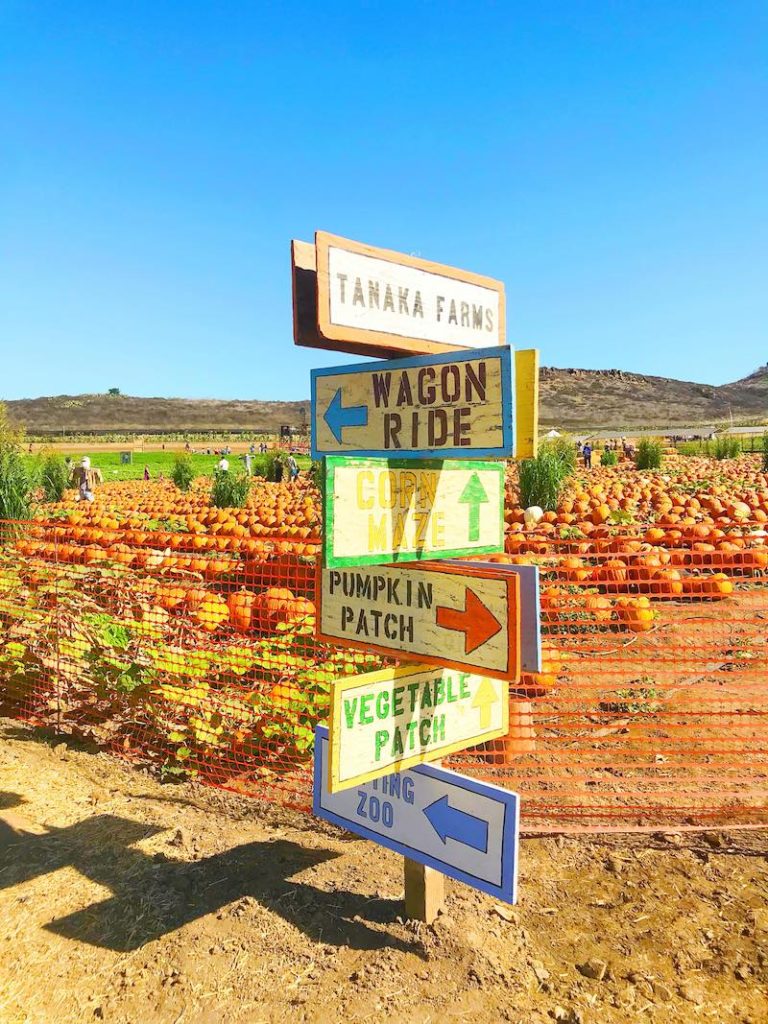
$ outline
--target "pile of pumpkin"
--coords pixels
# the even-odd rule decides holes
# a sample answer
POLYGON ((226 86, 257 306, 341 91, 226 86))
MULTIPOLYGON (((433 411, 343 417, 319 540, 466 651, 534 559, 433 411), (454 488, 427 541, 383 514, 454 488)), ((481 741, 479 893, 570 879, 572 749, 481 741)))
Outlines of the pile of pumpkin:
POLYGON ((213 633, 226 624, 241 634, 272 634, 279 625, 305 621, 315 616, 315 604, 304 596, 298 596, 286 587, 271 587, 259 592, 250 591, 244 588, 233 592, 226 596, 199 586, 186 586, 178 581, 159 584, 152 595, 155 604, 166 611, 184 612, 196 626, 208 633, 213 633))
MULTIPOLYGON (((673 472, 641 471, 623 466, 597 467, 588 473, 572 477, 555 512, 548 513, 538 533, 552 534, 562 530, 573 530, 587 536, 604 524, 619 526, 657 526, 672 529, 702 524, 727 530, 749 526, 760 529, 768 520, 768 475, 762 472, 755 457, 745 456, 738 459, 719 461, 706 458, 677 459, 673 472)), ((519 532, 524 522, 524 510, 519 507, 515 469, 511 466, 507 481, 506 520, 511 533, 519 532)))
POLYGON ((200 490, 181 493, 168 481, 143 482, 129 481, 108 483, 97 489, 95 503, 77 503, 72 491, 64 501, 43 506, 36 518, 41 523, 49 526, 59 523, 86 529, 147 531, 150 523, 176 521, 176 531, 236 541, 243 539, 277 536, 302 540, 319 537, 319 508, 314 487, 308 479, 300 478, 292 483, 273 483, 259 479, 253 482, 246 509, 220 509, 211 507, 209 494, 200 490))
POLYGON ((130 529, 118 530, 77 526, 44 526, 32 525, 17 543, 17 550, 23 554, 42 558, 51 562, 79 564, 110 562, 150 572, 171 571, 176 570, 197 573, 208 579, 242 573, 253 575, 255 565, 269 562, 275 575, 280 575, 280 562, 296 566, 301 560, 313 557, 318 549, 318 544, 273 538, 262 540, 228 539, 173 532, 130 529))

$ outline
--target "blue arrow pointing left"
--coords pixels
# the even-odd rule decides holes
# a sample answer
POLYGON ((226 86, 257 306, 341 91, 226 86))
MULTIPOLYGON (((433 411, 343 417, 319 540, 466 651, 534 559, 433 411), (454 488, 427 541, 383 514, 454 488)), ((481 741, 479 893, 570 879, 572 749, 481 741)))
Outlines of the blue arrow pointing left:
POLYGON ((464 811, 449 805, 447 794, 427 806, 422 810, 443 843, 449 838, 486 854, 488 843, 488 822, 464 811))
POLYGON ((356 427, 368 425, 368 407, 363 405, 344 408, 342 404, 342 390, 339 386, 324 416, 325 421, 337 442, 342 444, 342 432, 345 427, 356 427))

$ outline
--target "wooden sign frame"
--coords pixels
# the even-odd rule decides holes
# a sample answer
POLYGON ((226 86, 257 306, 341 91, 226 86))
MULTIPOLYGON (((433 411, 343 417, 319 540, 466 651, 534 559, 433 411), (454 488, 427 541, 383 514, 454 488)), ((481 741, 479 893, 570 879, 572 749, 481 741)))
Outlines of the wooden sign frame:
POLYGON ((457 562, 457 564, 471 564, 482 569, 492 569, 496 571, 514 573, 520 577, 521 637, 521 663, 523 672, 543 672, 540 591, 540 567, 532 565, 485 561, 481 558, 470 562, 457 562))
MULTIPOLYGON (((506 317, 504 284, 496 279, 394 251, 361 243, 319 230, 315 237, 315 263, 317 332, 314 341, 309 330, 294 331, 296 343, 358 354, 386 357, 400 355, 438 353, 506 344, 506 317), (331 248, 343 249, 348 252, 419 270, 436 277, 440 277, 485 289, 498 295, 498 321, 494 337, 489 337, 483 345, 473 346, 415 337, 407 334, 363 328, 333 323, 330 318, 330 285, 329 252, 331 248)), ((295 269, 297 256, 306 272, 310 259, 304 243, 292 242, 295 269)), ((307 301, 310 297, 306 289, 301 295, 299 313, 303 311, 305 322, 307 301)), ((294 323, 297 323, 297 280, 294 268, 294 323)))
POLYGON ((515 458, 519 460, 536 457, 538 450, 539 371, 539 350, 535 349, 515 350, 515 458))
MULTIPOLYGON (((369 651, 398 660, 434 665, 515 682, 519 681, 521 670, 520 616, 520 580, 516 574, 476 569, 469 562, 460 565, 437 562, 412 563, 392 566, 359 566, 349 569, 327 569, 318 558, 316 569, 316 639, 338 646, 369 651), (394 643, 388 646, 373 642, 367 637, 360 640, 343 635, 323 632, 323 573, 357 572, 374 575, 382 570, 416 575, 420 573, 447 575, 464 581, 465 607, 472 579, 484 580, 491 579, 503 584, 506 598, 506 617, 504 625, 507 634, 506 661, 503 667, 496 668, 471 660, 471 652, 462 660, 449 657, 439 649, 439 643, 425 651, 405 652, 394 643)), ((438 626, 436 607, 434 628, 454 632, 450 627, 438 626)), ((454 614, 467 614, 459 610, 454 614)))

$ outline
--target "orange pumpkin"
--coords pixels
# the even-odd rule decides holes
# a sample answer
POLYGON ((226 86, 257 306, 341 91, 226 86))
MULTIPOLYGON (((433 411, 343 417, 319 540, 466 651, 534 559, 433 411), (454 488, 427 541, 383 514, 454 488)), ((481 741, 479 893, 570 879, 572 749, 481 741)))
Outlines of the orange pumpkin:
POLYGON ((218 594, 209 593, 193 612, 192 618, 200 628, 208 632, 213 632, 229 618, 229 611, 226 601, 218 594))
POLYGON ((229 595, 227 602, 231 625, 240 632, 247 633, 252 628, 253 606, 257 596, 248 590, 243 589, 229 595))
POLYGON ((529 699, 543 698, 557 685, 558 679, 566 667, 566 659, 563 652, 546 641, 542 645, 542 672, 521 672, 519 684, 514 684, 510 693, 525 697, 529 699))
POLYGON ((171 610, 177 607, 185 600, 187 593, 184 587, 176 585, 163 585, 158 588, 156 595, 157 603, 166 610, 171 610))
POLYGON ((616 604, 616 611, 620 622, 633 632, 639 633, 651 630, 654 619, 654 614, 648 598, 644 596, 633 598, 619 598, 616 604))
POLYGON ((586 612, 590 614, 596 622, 609 622, 613 614, 613 608, 609 599, 603 595, 597 594, 589 594, 585 596, 584 605, 586 612))
POLYGON ((607 591, 614 592, 624 589, 627 581, 627 565, 623 560, 615 559, 611 559, 596 567, 593 573, 593 579, 603 585, 607 591))
POLYGON ((675 597, 681 595, 684 591, 683 579, 680 572, 676 569, 669 567, 664 567, 657 570, 652 576, 648 586, 649 592, 658 597, 667 598, 675 597))
POLYGON ((296 600, 295 596, 292 591, 286 588, 272 587, 256 595, 252 605, 252 614, 255 625, 261 630, 266 631, 280 623, 288 622, 291 617, 291 612, 296 600))

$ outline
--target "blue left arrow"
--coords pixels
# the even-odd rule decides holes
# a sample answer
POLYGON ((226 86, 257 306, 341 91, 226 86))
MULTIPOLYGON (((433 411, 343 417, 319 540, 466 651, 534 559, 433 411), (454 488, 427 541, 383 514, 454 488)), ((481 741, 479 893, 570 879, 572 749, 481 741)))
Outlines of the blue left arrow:
POLYGON ((449 805, 448 796, 446 795, 423 808, 423 812, 443 843, 449 838, 486 854, 488 843, 488 822, 464 811, 449 805))
POLYGON ((324 415, 324 419, 337 442, 342 444, 342 432, 345 427, 353 427, 366 426, 368 422, 368 406, 363 405, 344 408, 342 404, 342 390, 339 386, 334 396, 324 415))

